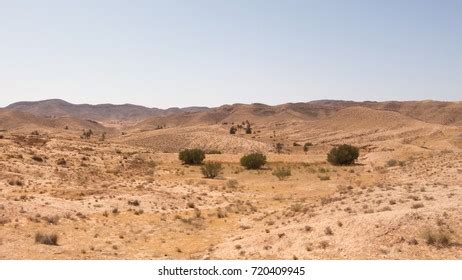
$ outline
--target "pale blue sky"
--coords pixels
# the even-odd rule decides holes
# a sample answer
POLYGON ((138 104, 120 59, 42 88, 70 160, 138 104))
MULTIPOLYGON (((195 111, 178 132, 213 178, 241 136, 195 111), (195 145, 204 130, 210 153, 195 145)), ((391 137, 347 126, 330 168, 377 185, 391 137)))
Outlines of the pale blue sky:
POLYGON ((325 1, 265 1, 237 0, 219 1, 96 1, 42 1, 0 0, 0 107, 16 101, 60 98, 75 103, 131 103, 160 108, 199 105, 214 106, 226 103, 247 103, 258 102, 273 104, 323 99, 366 100, 462 100, 462 1, 389 1, 325 1))

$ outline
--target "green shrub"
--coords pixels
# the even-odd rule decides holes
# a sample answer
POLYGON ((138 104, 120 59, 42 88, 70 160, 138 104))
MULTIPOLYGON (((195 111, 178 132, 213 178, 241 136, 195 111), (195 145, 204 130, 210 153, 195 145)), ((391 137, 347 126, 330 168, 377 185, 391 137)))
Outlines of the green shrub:
POLYGON ((291 171, 290 167, 277 167, 276 170, 274 170, 272 174, 278 178, 279 180, 283 180, 290 176, 291 176, 291 171))
POLYGON ((203 175, 207 178, 214 178, 218 176, 221 172, 223 168, 222 169, 222 164, 218 162, 207 162, 201 167, 201 171, 203 175))
POLYGON ((181 151, 179 154, 179 159, 185 163, 186 164, 201 164, 202 162, 205 158, 205 153, 203 150, 199 149, 188 149, 181 151))
POLYGON ((240 160, 241 165, 245 167, 247 169, 258 169, 265 164, 266 164, 266 156, 261 153, 255 152, 257 153, 253 153, 243 156, 240 160))
POLYGON ((346 144, 342 144, 341 146, 335 147, 331 149, 327 156, 327 161, 335 165, 348 165, 353 164, 358 157, 359 157, 359 148, 346 144))

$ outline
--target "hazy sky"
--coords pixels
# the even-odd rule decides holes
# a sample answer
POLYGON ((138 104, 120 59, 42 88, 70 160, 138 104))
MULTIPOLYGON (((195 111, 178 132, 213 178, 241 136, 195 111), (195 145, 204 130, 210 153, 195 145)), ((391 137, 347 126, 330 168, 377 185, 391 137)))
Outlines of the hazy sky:
POLYGON ((266 0, 164 1, 96 1, 0 0, 0 107, 16 101, 60 98, 75 103, 131 103, 157 107, 204 105, 210 106, 239 102, 246 103, 259 102, 271 104, 321 99, 372 100, 413 100, 417 99, 462 100, 462 1, 386 0, 340 1, 270 1, 266 0))

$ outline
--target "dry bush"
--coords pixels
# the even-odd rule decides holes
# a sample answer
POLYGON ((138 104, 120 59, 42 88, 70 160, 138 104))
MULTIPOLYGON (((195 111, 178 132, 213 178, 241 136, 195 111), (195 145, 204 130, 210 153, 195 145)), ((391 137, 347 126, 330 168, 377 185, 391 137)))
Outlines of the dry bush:
POLYGON ((275 171, 273 171, 272 175, 276 176, 279 180, 285 180, 287 177, 291 176, 291 171, 290 167, 277 167, 275 171))
POLYGON ((58 244, 58 235, 56 234, 43 234, 39 232, 35 234, 35 242, 40 244, 57 246, 58 244))
POLYGON ((440 231, 436 232, 431 230, 427 230, 424 234, 424 238, 427 244, 433 246, 441 248, 445 248, 449 247, 454 244, 451 241, 451 237, 448 233, 440 231))
POLYGON ((223 169, 222 164, 218 162, 214 162, 210 161, 211 162, 207 162, 201 167, 201 171, 203 175, 207 178, 213 178, 217 177, 220 174, 223 169))

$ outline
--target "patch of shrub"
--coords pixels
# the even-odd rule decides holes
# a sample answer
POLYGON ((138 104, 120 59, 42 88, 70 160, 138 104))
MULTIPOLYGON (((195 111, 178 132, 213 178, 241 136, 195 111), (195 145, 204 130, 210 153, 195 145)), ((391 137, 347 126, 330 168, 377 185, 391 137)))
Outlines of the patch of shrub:
POLYGON ((291 171, 290 167, 283 167, 285 166, 280 167, 278 166, 273 172, 272 174, 278 178, 279 180, 283 180, 290 176, 291 176, 291 171))
POLYGON ((222 164, 218 162, 214 162, 210 161, 211 162, 207 162, 201 167, 201 171, 203 175, 207 178, 214 178, 218 176, 221 172, 223 168, 222 169, 222 164))
POLYGON ((275 149, 277 153, 281 153, 284 147, 284 144, 280 143, 276 143, 278 144, 275 144, 275 149))
POLYGON ((35 242, 38 243, 46 245, 50 245, 57 246, 58 244, 58 235, 54 234, 48 234, 36 233, 35 238, 35 242))
POLYGON ((424 238, 427 244, 441 248, 446 248, 451 246, 452 245, 451 238, 448 233, 440 232, 426 231, 424 234, 424 238))
POLYGON ((389 167, 393 167, 397 165, 398 163, 398 161, 394 159, 390 159, 392 160, 388 160, 386 165, 389 167))
POLYGON ((229 134, 236 134, 237 130, 238 129, 234 126, 231 127, 229 132, 231 133, 229 134))
POLYGON ((128 204, 134 206, 140 206, 140 201, 135 199, 136 200, 128 200, 128 204))
POLYGON ((205 158, 205 153, 203 150, 199 149, 185 149, 179 153, 179 159, 185 163, 186 164, 201 164, 205 158))
POLYGON ((63 158, 61 158, 57 160, 57 165, 65 166, 67 163, 65 159, 63 158))
POLYGON ((35 155, 31 157, 33 158, 32 159, 35 161, 39 162, 43 162, 43 158, 39 156, 35 155))
POLYGON ((257 152, 249 154, 248 154, 242 157, 240 160, 241 165, 245 167, 247 169, 258 169, 262 166, 266 164, 266 156, 261 153, 257 152))
POLYGON ((353 164, 358 157, 359 157, 359 148, 346 144, 342 144, 341 146, 335 147, 331 149, 327 156, 327 161, 335 165, 348 165, 353 164))
POLYGON ((222 152, 218 150, 208 150, 204 152, 207 154, 222 154, 222 152))

